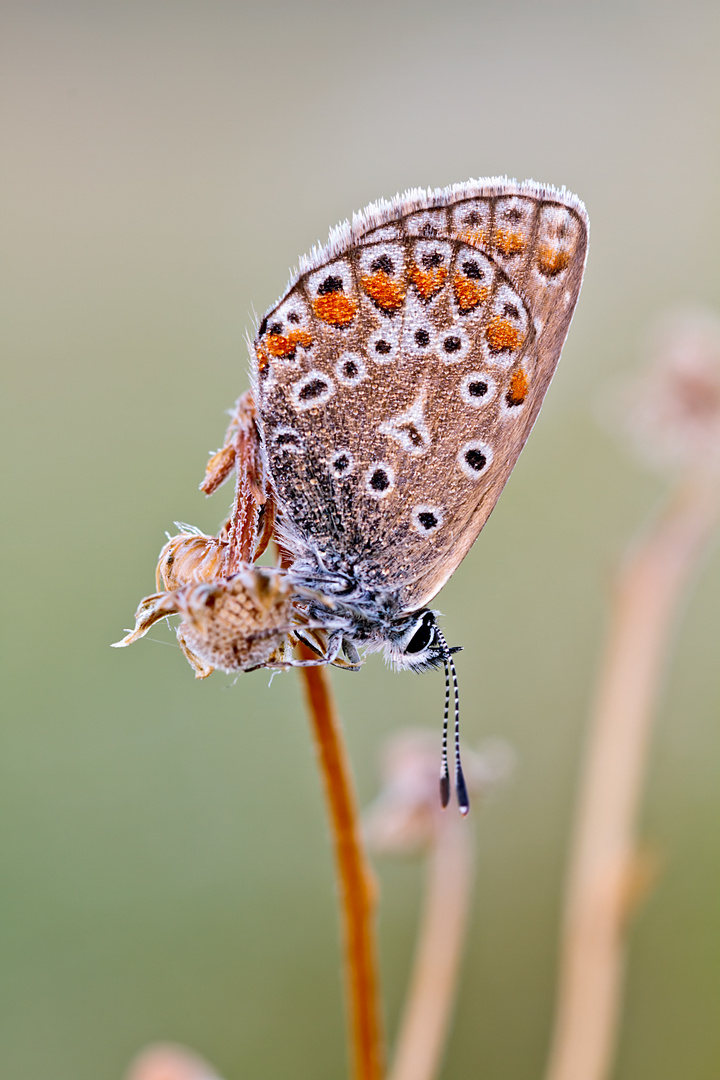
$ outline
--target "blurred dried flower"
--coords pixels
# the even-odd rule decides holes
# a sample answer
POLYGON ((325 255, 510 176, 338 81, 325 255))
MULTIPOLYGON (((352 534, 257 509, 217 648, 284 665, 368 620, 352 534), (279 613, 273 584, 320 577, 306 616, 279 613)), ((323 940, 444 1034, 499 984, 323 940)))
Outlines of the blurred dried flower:
MULTIPOLYGON (((420 729, 406 729, 387 739, 382 752, 381 767, 383 790, 364 815, 364 826, 368 844, 375 852, 405 854, 423 850, 435 842, 440 824, 447 812, 442 809, 438 798, 439 764, 438 733, 420 729)), ((466 782, 470 793, 483 794, 511 773, 514 763, 514 753, 507 743, 488 741, 477 751, 462 751, 466 782)))
POLYGON ((720 464, 720 320, 713 311, 688 308, 666 313, 655 324, 648 336, 648 361, 644 372, 624 389, 623 410, 627 416, 626 425, 640 455, 656 467, 675 465, 716 469, 720 464))
POLYGON ((126 1080, 221 1080, 216 1070, 205 1061, 182 1046, 171 1044, 157 1044, 142 1051, 132 1063, 126 1075, 126 1080))

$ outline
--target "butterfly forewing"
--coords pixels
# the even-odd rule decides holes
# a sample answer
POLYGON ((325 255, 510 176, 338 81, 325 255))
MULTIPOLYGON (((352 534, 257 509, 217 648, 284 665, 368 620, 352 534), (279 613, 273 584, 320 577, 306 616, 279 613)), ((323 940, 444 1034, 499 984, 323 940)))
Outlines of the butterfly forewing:
POLYGON ((279 504, 283 538, 296 555, 312 549, 328 569, 349 573, 368 590, 396 590, 403 610, 414 610, 430 600, 459 564, 490 514, 536 418, 566 336, 583 276, 588 225, 582 204, 572 196, 532 184, 480 182, 430 194, 414 192, 389 204, 371 207, 333 235, 328 246, 306 261, 285 296, 261 323, 255 343, 255 393, 268 473, 279 504))

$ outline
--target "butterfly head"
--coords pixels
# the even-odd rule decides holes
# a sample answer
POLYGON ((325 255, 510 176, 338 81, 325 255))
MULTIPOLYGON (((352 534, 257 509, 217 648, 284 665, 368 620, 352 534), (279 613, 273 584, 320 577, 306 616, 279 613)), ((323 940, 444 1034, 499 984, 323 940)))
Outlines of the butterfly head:
POLYGON ((437 624, 436 617, 437 613, 429 609, 422 609, 397 621, 385 636, 384 647, 386 660, 397 670, 427 671, 437 668, 446 663, 452 653, 459 651, 459 647, 449 648, 437 624))
POLYGON ((440 778, 441 801, 444 808, 450 800, 450 772, 448 758, 448 727, 450 716, 451 690, 454 703, 454 778, 458 806, 462 814, 467 814, 469 807, 469 800, 460 757, 459 730, 459 695, 457 675, 452 655, 459 651, 460 647, 449 647, 436 621, 436 612, 425 608, 396 623, 392 631, 385 638, 385 657, 398 669, 424 671, 443 666, 445 671, 445 705, 442 736, 442 756, 440 778))

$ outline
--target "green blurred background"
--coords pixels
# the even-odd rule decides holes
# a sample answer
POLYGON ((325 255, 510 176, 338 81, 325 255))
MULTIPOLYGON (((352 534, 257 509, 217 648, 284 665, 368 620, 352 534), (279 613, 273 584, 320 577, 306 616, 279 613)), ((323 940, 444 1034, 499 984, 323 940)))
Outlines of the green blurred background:
MULTIPOLYGON (((215 531, 230 501, 228 488, 208 502, 197 492, 207 453, 220 445, 228 408, 247 383, 244 332, 285 286, 288 267, 335 223, 379 195, 499 173, 567 185, 586 201, 592 222, 588 275, 560 369, 535 432, 485 532, 440 598, 450 641, 466 644, 459 661, 466 741, 499 735, 519 755, 514 780, 476 813, 478 876, 460 998, 442 1077, 540 1078, 549 1039, 562 877, 582 741, 614 568, 626 543, 666 489, 596 423, 597 405, 615 378, 637 365, 647 323, 671 304, 692 299, 720 309, 720 7, 715 3, 352 3, 5 2, 1 11, 3 420, 3 684, 0 930, 0 1076, 5 1080, 118 1080, 133 1053, 158 1037, 190 1043, 226 1076, 331 1080, 345 1072, 344 1029, 332 870, 321 796, 295 675, 194 680, 171 635, 159 630, 127 652, 110 651, 152 582, 156 555, 175 518, 215 531)), ((717 658, 720 563, 713 556, 683 617, 652 748, 641 833, 664 856, 664 877, 632 927, 625 1009, 615 1074, 619 1080, 716 1080, 720 1073, 720 782, 720 675, 717 658)), ((359 677, 333 675, 363 803, 376 794, 378 751, 386 735, 406 724, 440 726, 442 675, 393 675, 374 657, 359 677)), ((420 864, 380 862, 382 959, 389 1030, 395 1029, 410 959, 423 875, 420 864)))

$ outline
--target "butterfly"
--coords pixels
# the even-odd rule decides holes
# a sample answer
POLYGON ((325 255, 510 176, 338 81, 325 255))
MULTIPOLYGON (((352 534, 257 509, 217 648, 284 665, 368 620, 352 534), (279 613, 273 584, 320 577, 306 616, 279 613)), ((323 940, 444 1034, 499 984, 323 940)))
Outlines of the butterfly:
POLYGON ((158 582, 166 591, 142 601, 135 630, 120 644, 128 644, 171 609, 183 615, 178 637, 198 673, 318 663, 357 669, 365 652, 381 651, 396 669, 426 670, 445 666, 446 684, 440 795, 444 806, 451 797, 447 745, 451 684, 454 696, 455 788, 461 812, 469 808, 459 749, 459 695, 453 656, 430 603, 468 552, 493 509, 537 417, 565 341, 581 287, 587 254, 588 218, 582 201, 564 189, 495 177, 428 191, 418 189, 371 205, 331 232, 328 242, 304 257, 281 298, 259 322, 252 343, 252 388, 239 401, 223 448, 211 459, 202 489, 209 493, 234 469, 237 476, 234 510, 224 532, 215 539, 186 529, 161 552, 158 582), (284 554, 283 567, 272 571, 251 565, 272 536, 284 554), (298 661, 291 652, 302 641, 316 658, 298 661))

